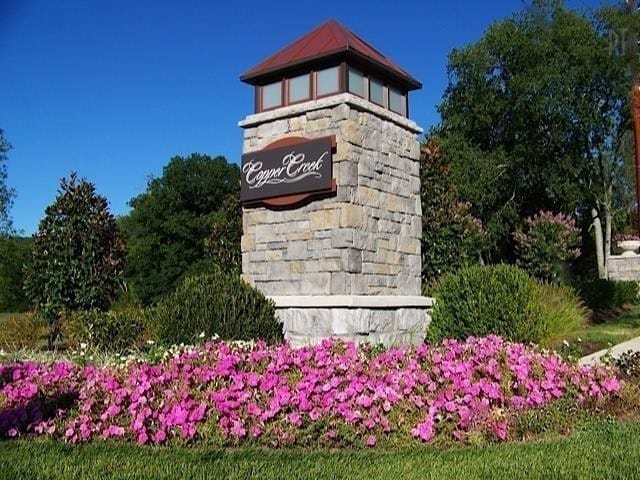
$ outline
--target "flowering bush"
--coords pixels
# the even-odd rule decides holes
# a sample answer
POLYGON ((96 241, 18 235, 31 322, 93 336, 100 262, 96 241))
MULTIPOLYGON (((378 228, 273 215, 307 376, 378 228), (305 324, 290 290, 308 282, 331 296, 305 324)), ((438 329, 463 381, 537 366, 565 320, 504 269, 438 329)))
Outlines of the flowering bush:
POLYGON ((449 339, 440 345, 397 348, 381 352, 370 347, 328 340, 317 346, 293 350, 289 345, 269 346, 263 343, 240 345, 208 341, 204 346, 173 349, 174 354, 155 363, 134 360, 122 365, 99 367, 64 363, 14 363, 0 366, 0 436, 11 437, 27 433, 60 438, 72 443, 117 437, 142 444, 160 444, 179 441, 202 441, 225 445, 248 443, 276 446, 301 445, 305 446, 396 445, 408 442, 428 442, 440 436, 459 441, 481 434, 499 440, 507 438, 511 418, 521 412, 549 405, 560 398, 585 408, 591 401, 619 392, 621 384, 609 367, 581 367, 567 363, 555 354, 493 337, 471 338, 464 342, 449 339))
POLYGON ((576 259, 580 253, 579 245, 581 241, 580 232, 575 223, 574 219, 561 213, 557 214, 546 211, 542 211, 537 214, 525 220, 525 229, 515 232, 514 237, 516 245, 517 264, 528 270, 530 274, 542 280, 548 281, 557 280, 560 267, 565 263, 576 259))

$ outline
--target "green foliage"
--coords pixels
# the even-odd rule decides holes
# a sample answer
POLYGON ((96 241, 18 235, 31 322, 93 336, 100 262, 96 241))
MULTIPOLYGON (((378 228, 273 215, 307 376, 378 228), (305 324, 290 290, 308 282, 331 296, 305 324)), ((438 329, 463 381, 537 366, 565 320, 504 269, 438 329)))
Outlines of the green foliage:
POLYGON ((6 236, 10 234, 12 230, 12 224, 9 212, 15 194, 14 190, 8 187, 6 182, 7 178, 7 174, 6 165, 3 163, 8 159, 6 153, 12 148, 10 143, 4 138, 4 130, 0 128, 0 237, 6 236))
POLYGON ((0 312, 23 312, 29 309, 31 304, 27 298, 23 287, 24 279, 24 269, 29 260, 33 242, 31 238, 9 237, 4 238, 0 237, 0 312))
POLYGON ((545 338, 547 331, 537 282, 524 271, 516 267, 507 265, 477 266, 466 267, 455 273, 450 273, 444 276, 436 293, 436 303, 432 315, 432 322, 428 330, 429 340, 435 341, 447 338, 465 339, 469 336, 483 336, 493 333, 518 342, 538 342, 545 338))
POLYGON ((115 219, 108 210, 107 199, 95 193, 95 186, 87 181, 78 179, 73 172, 69 179, 62 179, 55 202, 46 208, 44 217, 34 238, 32 256, 25 274, 25 288, 30 299, 51 325, 50 345, 58 337, 60 316, 63 311, 88 310, 106 310, 121 287, 122 275, 126 252, 115 219))
POLYGON ((615 281, 601 279, 588 282, 583 282, 577 285, 577 289, 580 295, 588 307, 594 311, 615 309, 629 305, 636 305, 640 302, 639 293, 639 285, 637 282, 615 281))
POLYGON ((83 346, 90 351, 113 352, 123 353, 129 350, 143 347, 148 334, 146 313, 142 308, 128 307, 121 310, 110 310, 105 312, 95 311, 79 311, 68 314, 64 320, 64 334, 68 348, 77 349, 83 346))
POLYGON ((590 311, 584 304, 582 300, 572 288, 564 285, 550 284, 542 284, 538 286, 538 302, 542 308, 542 322, 545 327, 545 332, 544 337, 539 342, 548 347, 556 341, 565 338, 583 326, 588 322, 590 315, 590 311))
MULTIPOLYGON (((229 196, 238 192, 240 187, 239 169, 236 165, 228 163, 223 157, 212 158, 206 155, 194 154, 187 157, 173 157, 165 167, 162 176, 149 181, 146 192, 132 199, 130 203, 132 210, 129 216, 120 219, 128 247, 127 278, 132 290, 144 305, 152 304, 171 291, 194 264, 208 257, 205 244, 211 233, 212 223, 217 225, 216 218, 225 214, 216 214, 224 205, 229 196)), ((233 233, 225 237, 224 252, 231 250, 228 244, 233 242, 233 233)), ((226 254, 217 249, 212 256, 226 254)))
POLYGON ((34 350, 40 349, 46 341, 49 331, 47 323, 40 316, 28 311, 28 313, 20 313, 8 314, 5 319, 0 319, 0 348, 9 351, 13 351, 25 349, 34 350))
POLYGON ((158 338, 166 344, 188 343, 197 341, 199 334, 203 333, 207 336, 217 335, 226 340, 244 340, 259 339, 271 342, 282 341, 282 327, 275 318, 275 308, 272 302, 266 299, 259 291, 243 281, 240 275, 218 272, 186 277, 176 290, 161 301, 153 310, 152 316, 158 338))
POLYGON ((465 267, 457 272, 445 275, 437 285, 435 291, 436 303, 432 315, 432 322, 428 331, 429 341, 436 341, 446 338, 464 339, 470 336, 484 336, 491 333, 519 342, 536 342, 547 346, 578 329, 588 321, 590 312, 573 289, 562 285, 539 283, 520 268, 507 265, 465 267))
POLYGON ((455 273, 451 273, 444 276, 436 292, 436 302, 429 331, 430 339, 456 338, 463 339, 472 335, 481 336, 493 333, 515 341, 538 341, 542 336, 539 326, 542 310, 538 302, 537 285, 524 271, 508 265, 478 266, 466 267, 455 273))
POLYGON ((543 281, 558 281, 562 270, 566 263, 576 259, 580 253, 579 246, 581 242, 580 232, 572 218, 562 214, 555 214, 543 211, 525 220, 525 228, 515 233, 517 263, 535 277, 543 281))
POLYGON ((240 272, 242 260, 241 251, 241 238, 243 230, 242 215, 242 209, 240 201, 240 193, 239 190, 230 194, 224 201, 219 210, 214 213, 212 217, 212 223, 211 234, 206 242, 207 254, 213 263, 228 272, 240 272))
POLYGON ((445 273, 456 270, 464 265, 476 263, 481 254, 483 234, 480 222, 470 215, 470 205, 461 201, 451 176, 451 166, 444 161, 435 138, 430 138, 421 145, 420 177, 423 186, 421 198, 422 206, 422 276, 423 284, 429 285, 445 273))
POLYGON ((449 57, 449 83, 440 107, 442 122, 438 129, 444 160, 452 165, 453 178, 462 199, 472 204, 471 213, 482 221, 488 240, 488 259, 493 262, 513 260, 512 233, 522 224, 522 220, 542 210, 561 212, 589 212, 593 206, 599 210, 620 204, 629 189, 629 177, 624 173, 629 129, 629 81, 627 59, 612 54, 609 40, 610 23, 566 9, 561 2, 536 1, 532 9, 508 19, 492 24, 478 42, 452 52, 449 57))

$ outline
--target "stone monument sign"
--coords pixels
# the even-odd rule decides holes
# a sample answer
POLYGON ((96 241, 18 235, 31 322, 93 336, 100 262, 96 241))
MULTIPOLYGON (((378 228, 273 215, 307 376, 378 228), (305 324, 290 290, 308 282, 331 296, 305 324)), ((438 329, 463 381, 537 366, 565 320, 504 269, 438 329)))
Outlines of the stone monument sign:
POLYGON ((421 296, 421 211, 419 165, 419 137, 423 130, 408 118, 409 93, 422 85, 376 49, 335 21, 329 21, 245 73, 241 79, 255 87, 255 112, 238 123, 244 130, 242 171, 243 233, 242 241, 243 277, 274 301, 287 338, 294 346, 315 343, 325 337, 335 337, 388 345, 422 342, 429 319, 427 312, 431 300, 421 296))

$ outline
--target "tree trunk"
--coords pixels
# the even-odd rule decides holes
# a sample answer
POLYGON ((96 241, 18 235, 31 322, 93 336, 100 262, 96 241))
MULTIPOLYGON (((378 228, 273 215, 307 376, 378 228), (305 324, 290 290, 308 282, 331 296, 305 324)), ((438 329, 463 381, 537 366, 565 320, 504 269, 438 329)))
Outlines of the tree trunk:
POLYGON ((597 209, 593 208, 591 212, 593 220, 592 226, 594 231, 596 254, 599 278, 604 279, 608 279, 608 273, 606 269, 604 243, 602 225, 597 209))

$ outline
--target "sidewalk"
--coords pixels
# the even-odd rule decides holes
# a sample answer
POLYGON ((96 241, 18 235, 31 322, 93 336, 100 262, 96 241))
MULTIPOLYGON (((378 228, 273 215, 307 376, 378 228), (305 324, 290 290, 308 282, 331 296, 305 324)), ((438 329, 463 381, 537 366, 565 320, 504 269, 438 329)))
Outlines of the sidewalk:
POLYGON ((629 351, 640 351, 640 336, 630 340, 616 345, 609 349, 601 350, 580 359, 578 363, 581 365, 588 365, 601 364, 601 358, 610 352, 613 357, 619 357, 620 355, 629 351))

